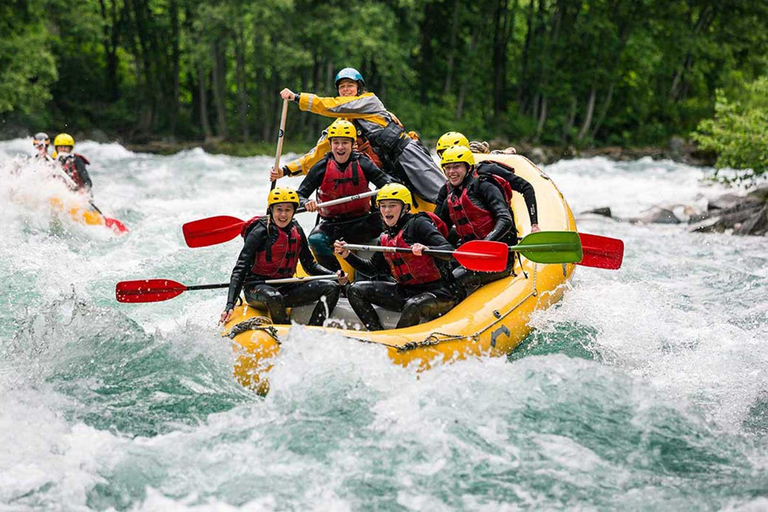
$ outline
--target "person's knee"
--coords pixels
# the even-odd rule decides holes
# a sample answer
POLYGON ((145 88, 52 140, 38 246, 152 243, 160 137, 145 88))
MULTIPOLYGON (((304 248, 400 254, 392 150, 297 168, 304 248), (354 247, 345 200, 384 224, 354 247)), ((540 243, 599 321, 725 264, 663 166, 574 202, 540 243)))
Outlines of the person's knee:
POLYGON ((325 255, 333 255, 332 242, 331 238, 326 234, 322 232, 312 232, 308 238, 308 242, 313 251, 317 254, 319 253, 325 255))
POLYGON ((264 289, 259 291, 257 295, 259 299, 267 304, 270 308, 283 306, 283 297, 281 293, 274 289, 264 289))
POLYGON ((326 297, 330 300, 337 301, 341 291, 341 287, 334 281, 330 281, 325 283, 321 289, 321 295, 326 297))
POLYGON ((435 299, 433 295, 423 294, 407 300, 404 307, 404 312, 407 311, 412 315, 417 315, 420 319, 429 309, 431 304, 435 299))
POLYGON ((351 302, 354 300, 360 300, 364 298, 364 289, 363 283, 353 283, 353 284, 347 288, 347 292, 346 292, 348 300, 351 302))

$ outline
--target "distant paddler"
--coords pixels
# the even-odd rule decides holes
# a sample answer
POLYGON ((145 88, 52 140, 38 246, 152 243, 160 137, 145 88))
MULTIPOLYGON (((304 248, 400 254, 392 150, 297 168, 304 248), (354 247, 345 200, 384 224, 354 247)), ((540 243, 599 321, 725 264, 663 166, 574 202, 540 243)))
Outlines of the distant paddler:
POLYGON ((35 155, 33 157, 34 159, 46 162, 52 162, 53 158, 49 155, 48 150, 50 144, 50 140, 48 135, 44 132, 39 132, 34 135, 33 141, 33 145, 36 151, 35 155))
MULTIPOLYGON (((402 124, 395 115, 387 110, 379 98, 371 92, 367 92, 363 76, 355 68, 343 68, 336 76, 335 85, 338 93, 338 97, 321 97, 311 93, 296 93, 286 88, 281 91, 281 98, 298 102, 300 109, 328 117, 349 119, 356 126, 358 137, 358 150, 370 155, 372 159, 386 173, 391 175, 429 203, 435 203, 439 189, 445 182, 445 178, 426 149, 419 140, 406 133, 402 124)), ((304 156, 280 169, 271 171, 273 176, 305 174, 329 149, 328 139, 321 138, 317 146, 304 156)))
POLYGON ((81 192, 86 192, 92 197, 92 182, 86 168, 91 163, 83 155, 73 152, 75 144, 74 138, 70 135, 66 133, 59 133, 54 140, 54 145, 55 151, 54 156, 61 166, 62 170, 71 180, 70 189, 74 186, 74 190, 81 192))

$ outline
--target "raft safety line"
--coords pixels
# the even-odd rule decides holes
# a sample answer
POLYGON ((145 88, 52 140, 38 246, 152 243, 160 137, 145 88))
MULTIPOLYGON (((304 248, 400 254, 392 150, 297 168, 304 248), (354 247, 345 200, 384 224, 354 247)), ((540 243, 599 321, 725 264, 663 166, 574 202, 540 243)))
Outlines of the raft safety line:
MULTIPOLYGON (((422 341, 408 342, 401 346, 394 346, 379 342, 370 341, 373 343, 377 343, 396 348, 398 353, 403 353, 418 348, 438 345, 438 344, 452 341, 456 341, 464 339, 470 339, 474 342, 477 342, 479 336, 499 323, 512 313, 530 298, 538 296, 538 292, 536 288, 536 279, 538 272, 538 264, 534 263, 534 266, 531 292, 522 299, 503 315, 499 315, 495 320, 479 331, 469 335, 453 335, 436 332, 432 333, 422 341), (438 338, 438 336, 443 336, 443 338, 438 338)), ((360 340, 364 342, 369 340, 360 340)))
POLYGON ((243 321, 233 326, 229 333, 222 336, 234 339, 237 335, 250 330, 261 330, 273 338, 278 345, 281 344, 276 329, 269 318, 262 316, 256 316, 243 321))
MULTIPOLYGON (((433 346, 443 343, 465 339, 470 339, 474 342, 478 341, 479 336, 502 321, 530 298, 538 296, 536 285, 538 270, 538 264, 534 263, 531 292, 522 299, 503 315, 499 315, 495 320, 479 331, 469 335, 456 335, 437 332, 432 332, 425 340, 409 342, 400 345, 348 336, 350 338, 360 342, 379 345, 395 349, 398 353, 402 353, 419 348, 433 346)), ((249 330, 260 330, 271 336, 277 343, 281 344, 276 329, 268 318, 261 316, 248 319, 235 325, 226 336, 233 339, 238 335, 249 330)))

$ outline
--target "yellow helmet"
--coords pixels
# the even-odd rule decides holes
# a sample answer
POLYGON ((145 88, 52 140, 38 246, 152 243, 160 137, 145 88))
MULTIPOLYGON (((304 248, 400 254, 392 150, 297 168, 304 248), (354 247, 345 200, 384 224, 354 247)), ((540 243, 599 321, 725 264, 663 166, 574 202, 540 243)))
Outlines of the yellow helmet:
POLYGON ((268 208, 275 204, 282 203, 289 203, 294 204, 297 209, 300 205, 299 197, 296 191, 287 187, 277 187, 270 191, 268 197, 268 208))
POLYGON ((457 163, 461 162, 465 163, 470 167, 474 166, 475 164, 474 156, 469 148, 464 146, 454 145, 444 151, 441 157, 441 167, 451 163, 457 163))
POLYGON ((436 146, 436 152, 440 157, 444 151, 452 146, 460 146, 469 147, 469 140, 461 133, 452 131, 444 134, 438 139, 436 146))
POLYGON ((329 139, 334 138, 349 138, 353 140, 357 140, 357 132, 354 124, 347 120, 340 118, 333 122, 331 126, 328 129, 327 136, 329 139))
POLYGON ((389 183, 380 189, 376 197, 376 202, 377 208, 381 200, 399 200, 413 208, 413 201, 411 192, 404 185, 397 183, 389 183))
POLYGON ((70 146, 74 147, 75 143, 74 138, 70 135, 66 133, 60 133, 55 137, 54 142, 54 147, 59 146, 70 146))

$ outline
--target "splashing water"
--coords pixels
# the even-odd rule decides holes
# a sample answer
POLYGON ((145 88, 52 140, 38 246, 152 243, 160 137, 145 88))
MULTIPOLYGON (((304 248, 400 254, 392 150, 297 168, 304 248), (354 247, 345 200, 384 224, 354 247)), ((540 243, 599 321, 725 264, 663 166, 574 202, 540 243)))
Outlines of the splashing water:
MULTIPOLYGON (((247 218, 264 210, 270 157, 232 158, 192 150, 168 157, 132 153, 116 144, 81 143, 77 150, 90 158, 96 205, 132 228, 126 237, 53 219, 50 209, 10 199, 21 192, 39 201, 58 191, 42 177, 42 168, 17 157, 29 149, 28 139, 0 143, 0 236, 1 298, 0 327, 0 509, 258 510, 289 509, 497 510, 570 508, 763 510, 768 506, 768 381, 765 368, 768 361, 768 245, 765 239, 687 233, 684 226, 639 226, 586 216, 579 220, 580 230, 625 240, 625 267, 618 273, 580 267, 563 302, 533 318, 537 330, 508 358, 468 360, 420 374, 391 365, 379 347, 354 343, 334 335, 308 336, 301 326, 292 330, 272 374, 270 395, 261 399, 236 384, 231 377, 232 355, 215 324, 226 299, 221 291, 191 292, 162 304, 126 305, 114 302, 114 285, 119 280, 164 277, 190 284, 227 281, 241 246, 236 242, 195 250, 185 248, 179 227, 186 221, 221 213, 247 218)), ((620 217, 635 216, 654 204, 695 204, 722 191, 702 182, 702 170, 668 162, 639 161, 626 164, 594 159, 561 162, 546 168, 576 212, 607 205, 620 217)), ((302 216, 301 223, 311 229, 313 216, 302 216)))

